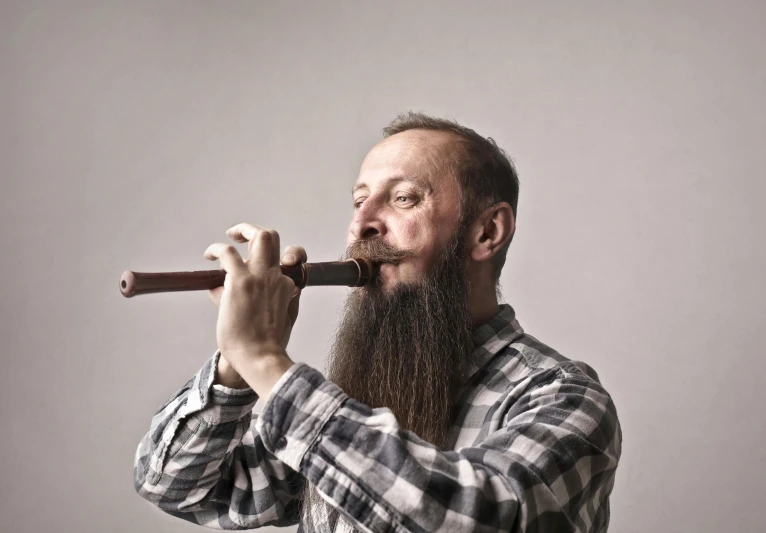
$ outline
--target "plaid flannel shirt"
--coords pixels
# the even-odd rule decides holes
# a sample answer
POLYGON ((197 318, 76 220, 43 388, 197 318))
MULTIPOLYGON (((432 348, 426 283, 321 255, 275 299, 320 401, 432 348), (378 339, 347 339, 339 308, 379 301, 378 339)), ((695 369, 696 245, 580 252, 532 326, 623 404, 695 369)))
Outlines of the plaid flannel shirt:
POLYGON ((285 526, 300 523, 299 498, 305 477, 318 488, 323 498, 357 529, 374 532, 604 532, 610 520, 609 501, 621 452, 621 430, 614 403, 593 369, 584 363, 569 360, 522 330, 512 307, 504 303, 498 315, 474 331, 473 367, 462 388, 450 449, 440 449, 411 432, 401 430, 390 409, 369 407, 352 399, 315 369, 299 361, 278 380, 259 414, 252 412, 257 397, 251 389, 237 390, 213 384, 218 352, 157 412, 135 455, 134 484, 138 493, 168 513, 208 527, 220 529, 248 529, 269 525, 285 526))

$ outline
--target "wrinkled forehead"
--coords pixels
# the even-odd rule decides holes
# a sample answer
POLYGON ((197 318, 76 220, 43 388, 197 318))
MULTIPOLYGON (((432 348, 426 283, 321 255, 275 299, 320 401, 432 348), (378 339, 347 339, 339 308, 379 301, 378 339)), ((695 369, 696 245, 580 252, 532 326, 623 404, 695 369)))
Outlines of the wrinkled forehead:
POLYGON ((432 186, 437 187, 451 184, 445 183, 445 177, 451 176, 456 158, 457 140, 452 134, 438 131, 408 130, 387 138, 375 145, 363 160, 357 182, 373 186, 375 182, 388 179, 392 176, 410 176, 431 182, 432 186))

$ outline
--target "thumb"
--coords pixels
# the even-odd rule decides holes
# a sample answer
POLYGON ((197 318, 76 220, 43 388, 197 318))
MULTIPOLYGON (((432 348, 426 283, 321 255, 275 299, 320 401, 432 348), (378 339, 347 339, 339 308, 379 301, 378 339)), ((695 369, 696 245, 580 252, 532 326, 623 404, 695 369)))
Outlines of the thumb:
POLYGON ((220 302, 224 287, 220 286, 215 288, 208 291, 208 295, 210 299, 216 306, 216 307, 220 307, 220 302))
POLYGON ((288 308, 288 315, 290 319, 292 325, 294 325, 297 319, 299 308, 301 292, 300 288, 296 287, 293 297, 290 302, 288 308))

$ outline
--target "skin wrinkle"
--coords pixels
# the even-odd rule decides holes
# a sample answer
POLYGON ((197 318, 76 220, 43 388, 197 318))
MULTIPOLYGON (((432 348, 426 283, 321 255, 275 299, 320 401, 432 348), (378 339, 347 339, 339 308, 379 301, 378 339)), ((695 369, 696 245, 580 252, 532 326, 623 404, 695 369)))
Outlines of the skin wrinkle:
MULTIPOLYGON (((429 182, 417 176, 412 176, 402 175, 400 176, 395 176, 387 179, 384 184, 389 186, 395 183, 400 182, 411 184, 421 189, 421 193, 430 194, 433 190, 429 182)), ((352 188, 352 196, 359 191, 363 189, 369 189, 369 186, 365 183, 356 183, 352 188)))
POLYGON ((412 248, 418 250, 418 256, 391 275, 401 281, 413 281, 430 267, 456 226, 459 215, 460 195, 458 183, 443 161, 445 155, 453 151, 449 147, 454 144, 453 136, 437 132, 426 132, 415 130, 389 137, 374 147, 363 162, 358 183, 366 185, 365 194, 359 194, 354 198, 365 197, 360 207, 355 212, 349 231, 348 242, 370 236, 360 234, 359 227, 385 231, 385 241, 394 246, 412 248), (393 192, 391 177, 417 176, 430 182, 431 193, 422 194, 418 203, 410 207, 402 208, 388 203, 393 192))

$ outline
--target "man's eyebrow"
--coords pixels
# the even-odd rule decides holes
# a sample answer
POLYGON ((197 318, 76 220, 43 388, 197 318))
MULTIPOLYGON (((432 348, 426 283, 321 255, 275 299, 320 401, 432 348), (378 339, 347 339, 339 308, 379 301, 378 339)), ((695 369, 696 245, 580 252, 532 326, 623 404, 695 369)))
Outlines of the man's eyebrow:
MULTIPOLYGON (((387 187, 396 182, 407 182, 413 184, 426 192, 431 192, 432 190, 430 183, 426 180, 415 176, 395 176, 385 180, 382 186, 387 187)), ((368 188, 367 184, 363 183, 357 183, 352 188, 352 195, 358 190, 364 188, 368 188)))

